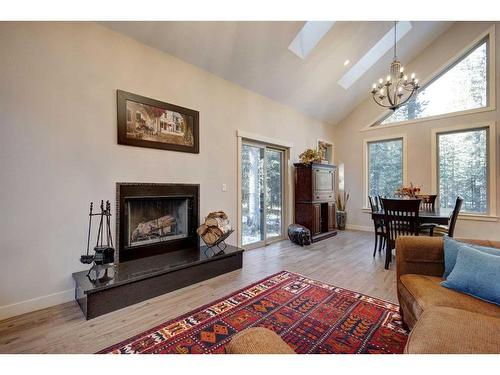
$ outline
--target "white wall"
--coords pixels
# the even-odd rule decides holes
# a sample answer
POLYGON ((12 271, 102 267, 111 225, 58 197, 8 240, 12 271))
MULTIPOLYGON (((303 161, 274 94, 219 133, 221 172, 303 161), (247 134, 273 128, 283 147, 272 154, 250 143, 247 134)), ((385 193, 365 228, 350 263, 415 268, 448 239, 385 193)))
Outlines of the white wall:
MULTIPOLYGON (((335 159, 345 163, 345 186, 351 196, 348 209, 348 226, 360 228, 373 228, 369 213, 361 212, 365 201, 363 177, 363 139, 403 133, 407 135, 408 149, 408 181, 421 186, 425 192, 429 192, 431 188, 431 129, 493 121, 497 121, 497 138, 500 130, 499 117, 500 97, 499 93, 500 83, 499 79, 500 67, 500 39, 497 34, 496 41, 496 110, 492 111, 445 118, 386 128, 376 129, 365 132, 360 130, 369 125, 382 113, 380 108, 367 95, 367 100, 361 104, 346 118, 334 127, 331 133, 335 134, 336 154, 335 159)), ((481 34, 493 25, 493 23, 481 22, 458 22, 443 34, 413 61, 408 64, 406 71, 416 71, 421 81, 430 76, 451 58, 458 54, 481 34)), ((472 238, 500 239, 500 223, 464 220, 458 220, 456 231, 457 237, 472 238)), ((498 170, 500 165, 497 159, 496 167, 497 191, 497 214, 500 213, 500 199, 498 195, 498 189, 500 182, 498 170)), ((367 94, 371 87, 371 82, 367 82, 367 94)), ((496 23, 496 31, 498 34, 500 23, 496 23)))
MULTIPOLYGON (((318 138, 328 139, 327 125, 181 61, 93 23, 18 23, 2 22, 0 26, 0 123, 1 129, 0 260, 0 319, 72 299, 74 294, 71 273, 87 268, 77 260, 85 249, 88 203, 102 199, 115 200, 115 182, 169 182, 201 184, 201 215, 211 210, 224 209, 235 222, 237 211, 237 129, 292 142, 291 161, 306 147, 314 147, 318 138), (116 133, 116 92, 117 88, 200 111, 200 155, 118 145, 116 133), (221 192, 221 183, 227 183, 227 192, 221 192)), ((230 242, 235 243, 236 239, 234 234, 230 242)))

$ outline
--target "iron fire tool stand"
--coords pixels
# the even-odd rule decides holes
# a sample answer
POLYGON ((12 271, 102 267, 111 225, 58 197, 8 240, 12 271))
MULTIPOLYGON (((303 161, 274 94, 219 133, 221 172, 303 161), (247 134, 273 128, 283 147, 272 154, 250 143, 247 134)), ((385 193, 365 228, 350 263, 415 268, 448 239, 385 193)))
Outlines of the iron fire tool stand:
POLYGON ((112 279, 112 276, 108 276, 108 269, 114 267, 114 251, 110 224, 111 210, 109 201, 106 201, 106 208, 104 208, 104 201, 101 200, 101 213, 93 213, 93 202, 90 203, 88 238, 86 255, 80 256, 80 261, 85 264, 89 264, 93 263, 87 274, 88 278, 93 284, 98 281, 102 282, 106 282, 112 279), (94 248, 95 255, 89 255, 89 249, 91 236, 92 216, 100 216, 100 220, 96 244, 94 248), (104 220, 106 227, 106 244, 103 244, 104 234, 104 220), (104 270, 104 275, 99 278, 100 270, 104 270), (93 270, 95 273, 95 278, 90 277, 93 270))

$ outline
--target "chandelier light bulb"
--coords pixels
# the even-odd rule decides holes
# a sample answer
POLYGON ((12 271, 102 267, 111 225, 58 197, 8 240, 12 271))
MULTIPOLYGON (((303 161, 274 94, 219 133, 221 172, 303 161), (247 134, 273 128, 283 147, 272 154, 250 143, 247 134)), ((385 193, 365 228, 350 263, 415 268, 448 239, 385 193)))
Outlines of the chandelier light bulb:
POLYGON ((373 89, 376 89, 377 86, 375 82, 373 85, 373 89))
POLYGON ((408 76, 407 75, 403 75, 405 76, 403 77, 406 82, 408 80, 408 76))
POLYGON ((382 84, 383 83, 383 79, 381 77, 379 80, 379 84, 382 84))
POLYGON ((414 80, 415 78, 415 73, 412 73, 411 75, 411 79, 414 80))
POLYGON ((404 72, 404 68, 405 67, 401 66, 400 71, 402 74, 404 72))
POLYGON ((387 77, 387 82, 391 81, 391 77, 389 74, 387 77))

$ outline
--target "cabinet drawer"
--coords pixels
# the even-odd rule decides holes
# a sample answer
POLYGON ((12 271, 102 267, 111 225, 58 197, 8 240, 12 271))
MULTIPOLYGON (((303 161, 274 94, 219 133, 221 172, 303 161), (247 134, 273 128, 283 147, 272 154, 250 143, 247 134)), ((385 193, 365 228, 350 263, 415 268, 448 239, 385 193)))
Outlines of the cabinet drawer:
POLYGON ((315 191, 313 195, 313 201, 330 201, 334 200, 334 192, 332 191, 315 191))

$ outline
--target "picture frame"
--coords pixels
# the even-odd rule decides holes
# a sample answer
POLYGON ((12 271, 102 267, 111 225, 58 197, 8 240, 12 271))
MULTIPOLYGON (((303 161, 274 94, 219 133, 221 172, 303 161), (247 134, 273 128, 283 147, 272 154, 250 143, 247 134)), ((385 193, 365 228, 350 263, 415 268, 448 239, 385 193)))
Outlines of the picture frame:
POLYGON ((117 122, 118 144, 133 146, 199 154, 199 112, 191 109, 120 90, 117 90, 117 122))
POLYGON ((318 139, 317 142, 317 150, 321 157, 321 159, 322 163, 327 164, 333 164, 334 161, 333 156, 333 143, 325 140, 318 139))

